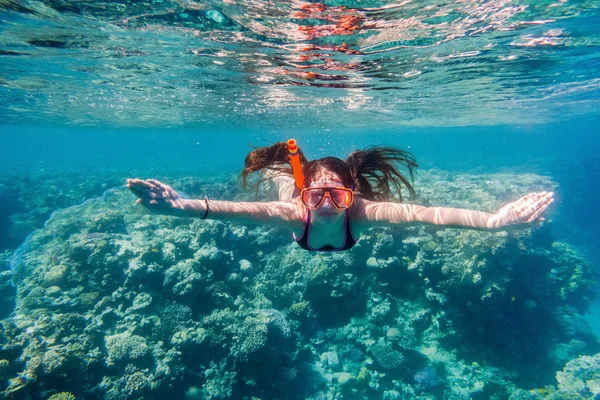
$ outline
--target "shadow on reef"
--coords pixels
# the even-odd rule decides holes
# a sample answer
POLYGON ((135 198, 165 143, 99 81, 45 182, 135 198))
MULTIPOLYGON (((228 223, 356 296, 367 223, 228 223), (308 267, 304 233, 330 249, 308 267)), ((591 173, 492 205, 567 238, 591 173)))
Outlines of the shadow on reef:
MULTIPOLYGON (((476 361, 484 359, 515 373, 514 381, 517 385, 529 388, 540 387, 553 383, 556 371, 563 367, 565 363, 581 354, 600 351, 597 340, 582 317, 594 294, 591 290, 595 277, 594 268, 572 250, 549 240, 544 242, 551 245, 543 248, 532 235, 530 246, 538 250, 526 255, 518 247, 523 244, 516 239, 508 240, 502 252, 487 256, 487 268, 499 272, 494 281, 503 282, 503 286, 489 286, 483 294, 475 288, 463 287, 460 292, 450 291, 447 298, 453 305, 451 313, 457 335, 454 342, 446 344, 455 346, 466 360, 476 361)), ((537 234, 544 233, 550 240, 549 229, 540 229, 537 234)))
MULTIPOLYGON (((592 268, 572 246, 551 240, 549 224, 493 233, 419 226, 369 230, 351 251, 319 255, 300 249, 285 232, 265 226, 252 227, 216 222, 151 215, 133 204, 131 194, 121 188, 106 192, 103 197, 55 213, 42 230, 36 231, 12 258, 12 277, 18 290, 14 315, 0 323, 0 382, 3 397, 45 399, 52 395, 99 399, 355 399, 383 398, 504 399, 534 394, 524 389, 546 387, 528 398, 591 398, 600 392, 598 344, 581 316, 591 299, 592 268)), ((491 210, 500 205, 493 193, 516 197, 524 188, 552 187, 543 177, 448 177, 440 173, 422 174, 423 196, 433 203, 462 199, 453 205, 491 210), (484 187, 475 193, 463 188, 484 187)), ((228 198, 238 198, 231 180, 212 184, 212 191, 228 198)), ((197 193, 197 181, 183 178, 173 185, 189 193, 197 193)))

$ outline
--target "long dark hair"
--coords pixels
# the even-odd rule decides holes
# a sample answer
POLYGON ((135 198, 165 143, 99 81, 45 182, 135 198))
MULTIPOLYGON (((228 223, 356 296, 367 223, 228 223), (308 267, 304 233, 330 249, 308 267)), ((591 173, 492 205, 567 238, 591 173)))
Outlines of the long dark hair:
MULTIPOLYGON (((400 201, 402 201, 402 189, 406 188, 413 199, 417 196, 412 185, 414 178, 414 171, 418 166, 414 157, 410 152, 390 147, 379 147, 375 146, 352 152, 345 161, 335 157, 327 157, 315 160, 309 162, 299 149, 299 153, 306 187, 310 185, 316 175, 323 170, 329 171, 339 176, 344 186, 351 188, 359 195, 365 199, 377 201, 387 201, 393 198, 393 189, 399 196, 400 201), (396 163, 407 169, 408 178, 398 170, 396 163)), ((286 142, 279 142, 271 146, 256 148, 246 156, 244 168, 240 175, 240 180, 244 188, 248 187, 248 178, 253 172, 261 171, 261 176, 257 184, 258 186, 264 179, 264 172, 269 170, 273 173, 293 176, 292 170, 289 164, 289 154, 286 142)))

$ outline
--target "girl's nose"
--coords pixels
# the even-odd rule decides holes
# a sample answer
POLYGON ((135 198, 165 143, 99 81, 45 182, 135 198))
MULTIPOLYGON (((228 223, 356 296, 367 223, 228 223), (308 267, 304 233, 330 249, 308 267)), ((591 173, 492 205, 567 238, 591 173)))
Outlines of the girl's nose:
POLYGON ((324 198, 322 206, 329 208, 333 207, 332 206, 331 200, 330 200, 329 196, 325 196, 325 200, 324 198))

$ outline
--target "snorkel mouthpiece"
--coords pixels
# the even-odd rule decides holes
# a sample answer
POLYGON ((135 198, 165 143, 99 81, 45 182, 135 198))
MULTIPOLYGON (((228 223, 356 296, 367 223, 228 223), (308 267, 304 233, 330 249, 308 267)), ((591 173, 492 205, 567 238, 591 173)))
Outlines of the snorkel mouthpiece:
POLYGON ((297 143, 295 139, 289 139, 287 142, 290 158, 290 162, 294 176, 295 180, 296 186, 299 190, 302 190, 304 186, 304 176, 302 170, 300 159, 298 152, 298 147, 297 143))

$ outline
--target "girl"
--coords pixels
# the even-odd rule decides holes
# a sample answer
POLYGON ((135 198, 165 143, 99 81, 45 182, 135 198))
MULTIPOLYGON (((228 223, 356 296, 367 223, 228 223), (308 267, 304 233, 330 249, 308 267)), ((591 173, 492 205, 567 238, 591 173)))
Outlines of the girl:
POLYGON ((267 202, 237 202, 203 199, 182 199, 172 187, 155 180, 127 179, 128 187, 140 199, 136 201, 156 213, 185 217, 196 217, 247 223, 262 223, 280 226, 291 230, 295 241, 303 248, 312 251, 340 251, 352 248, 363 231, 375 226, 393 226, 398 224, 419 223, 487 230, 495 230, 509 225, 529 223, 539 218, 552 202, 554 193, 550 192, 531 193, 501 208, 494 214, 463 209, 422 206, 390 202, 393 187, 399 195, 404 186, 414 199, 415 192, 412 186, 413 170, 417 165, 413 156, 409 152, 387 147, 376 147, 353 151, 345 161, 334 157, 327 157, 309 162, 298 149, 304 181, 302 189, 297 189, 291 167, 287 167, 290 159, 287 142, 280 142, 268 147, 258 148, 248 154, 240 177, 245 188, 248 184, 247 179, 250 174, 261 170, 261 182, 270 178, 278 185, 279 201, 267 202), (395 164, 403 165, 407 169, 410 180, 400 173, 395 164))

